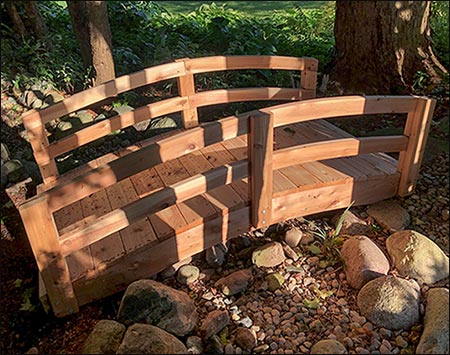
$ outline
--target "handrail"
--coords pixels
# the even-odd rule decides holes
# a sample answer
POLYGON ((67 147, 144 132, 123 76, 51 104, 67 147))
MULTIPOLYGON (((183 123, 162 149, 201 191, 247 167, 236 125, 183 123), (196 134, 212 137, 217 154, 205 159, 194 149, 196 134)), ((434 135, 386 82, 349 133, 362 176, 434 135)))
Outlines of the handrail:
POLYGON ((22 117, 44 184, 49 184, 57 180, 59 174, 55 159, 58 156, 82 145, 104 136, 113 127, 120 129, 127 127, 138 122, 181 110, 184 128, 190 128, 198 126, 198 118, 197 107, 217 103, 257 100, 268 100, 273 99, 292 100, 315 97, 316 80, 318 64, 316 59, 306 57, 302 58, 278 56, 214 56, 194 59, 187 58, 179 59, 172 63, 160 65, 114 79, 96 87, 80 92, 40 111, 34 109, 25 113, 22 117), (45 124, 55 119, 122 93, 146 85, 174 78, 177 79, 179 97, 170 99, 166 102, 148 105, 142 109, 137 109, 131 113, 110 118, 85 129, 80 133, 72 135, 50 144, 47 138, 45 124), (197 74, 223 70, 237 70, 240 69, 262 69, 295 70, 301 71, 300 89, 283 88, 278 91, 272 88, 216 90, 216 91, 196 93, 194 75, 197 74), (156 112, 150 112, 153 107, 156 112), (170 107, 173 102, 174 106, 170 107))
POLYGON ((61 236, 60 240, 62 255, 66 256, 127 227, 132 224, 146 217, 172 205, 182 202, 218 187, 232 183, 234 181, 244 178, 248 176, 248 160, 240 160, 211 170, 207 172, 193 176, 163 189, 155 192, 123 207, 115 210, 97 219, 92 223, 86 226, 80 227, 61 236))
POLYGON ((408 137, 401 135, 394 136, 361 137, 355 138, 347 138, 310 143, 282 149, 278 150, 273 153, 273 170, 275 170, 294 165, 302 164, 313 161, 317 161, 336 158, 347 157, 378 152, 399 152, 406 149, 408 142, 408 137))

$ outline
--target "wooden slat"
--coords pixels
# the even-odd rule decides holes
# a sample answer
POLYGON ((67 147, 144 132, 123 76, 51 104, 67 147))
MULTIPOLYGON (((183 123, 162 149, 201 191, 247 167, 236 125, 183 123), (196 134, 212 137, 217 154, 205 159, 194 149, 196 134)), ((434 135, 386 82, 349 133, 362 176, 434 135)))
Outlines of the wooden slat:
POLYGON ((117 130, 125 128, 148 119, 152 119, 164 115, 183 110, 187 104, 187 98, 183 97, 176 97, 158 102, 152 103, 129 112, 106 119, 80 130, 77 132, 52 143, 48 148, 48 156, 42 156, 41 160, 44 162, 46 158, 51 159, 74 149, 103 137, 117 130))
POLYGON ((275 114, 274 125, 277 127, 293 123, 306 121, 326 118, 347 116, 369 114, 394 113, 406 113, 412 111, 415 106, 416 97, 408 96, 346 96, 342 97, 333 97, 308 100, 274 106, 260 110, 263 112, 275 114))
POLYGON ((349 138, 340 139, 323 142, 316 142, 283 149, 275 152, 273 158, 273 168, 278 169, 293 165, 301 164, 307 162, 343 157, 354 156, 376 152, 398 152, 406 149, 408 138, 404 136, 381 136, 379 137, 371 137, 349 138))
POLYGON ((221 89, 209 91, 199 92, 189 98, 190 106, 193 107, 199 107, 216 104, 236 102, 267 100, 299 100, 303 98, 303 93, 306 92, 308 97, 312 97, 309 91, 301 89, 284 88, 270 87, 266 87, 264 88, 248 88, 226 89, 221 89))
POLYGON ((251 168, 250 172, 252 216, 251 218, 252 224, 255 228, 267 227, 271 223, 273 184, 273 175, 272 160, 274 135, 273 128, 273 116, 266 114, 260 114, 250 117, 250 125, 249 142, 248 146, 249 150, 248 154, 251 168))
POLYGON ((136 73, 125 75, 92 88, 82 91, 51 106, 40 111, 33 110, 31 114, 36 115, 43 123, 47 123, 56 118, 58 118, 103 100, 110 97, 114 97, 121 93, 143 86, 153 83, 177 77, 185 74, 183 63, 169 63, 145 69, 136 73))
MULTIPOLYGON (((186 74, 177 78, 178 92, 180 96, 184 96, 189 98, 195 94, 195 81, 193 73, 186 72, 186 74)), ((191 107, 190 100, 188 100, 188 104, 186 108, 184 108, 182 112, 182 116, 184 128, 190 128, 198 126, 198 113, 196 107, 191 107)), ((181 59, 177 59, 176 62, 182 62, 185 66, 185 62, 189 60, 189 58, 185 58, 181 59)))
POLYGON ((234 116, 215 122, 211 122, 204 125, 161 140, 128 155, 120 158, 86 173, 64 184, 56 186, 43 194, 47 197, 51 211, 55 211, 63 207, 111 185, 123 179, 163 162, 176 158, 225 139, 229 139, 248 132, 247 118, 241 115, 239 116, 234 116))
POLYGON ((96 209, 101 216, 93 223, 84 228, 78 229, 65 235, 61 236, 61 247, 65 256, 86 246, 98 241, 105 240, 105 236, 123 229, 135 222, 169 205, 185 201, 199 194, 205 193, 209 190, 222 185, 231 183, 235 179, 239 179, 243 177, 247 174, 247 161, 238 161, 226 166, 215 169, 204 174, 196 175, 139 200, 106 214, 103 213, 110 207, 106 201, 99 205, 100 196, 95 200, 88 200, 89 198, 82 200, 82 204, 83 210, 90 208, 91 215, 96 209))
POLYGON ((248 69, 269 69, 292 70, 303 70, 306 64, 312 70, 317 70, 318 66, 317 59, 305 57, 301 58, 296 57, 274 56, 217 56, 213 57, 209 57, 190 59, 186 64, 187 71, 193 74, 227 70, 248 69))
POLYGON ((44 282, 55 315, 62 316, 76 312, 78 312, 78 305, 71 282, 68 267, 65 260, 62 255, 55 223, 53 217, 48 208, 46 199, 43 196, 30 202, 26 202, 19 207, 19 211, 24 224, 27 235, 37 263, 38 268, 44 282))
POLYGON ((400 196, 404 196, 413 192, 415 187, 416 181, 418 177, 421 163, 426 144, 426 142, 432 119, 436 102, 434 99, 422 98, 418 98, 416 106, 413 112, 408 115, 404 133, 405 135, 409 136, 409 143, 406 152, 400 154, 399 161, 399 170, 401 173, 401 178, 398 193, 400 196))
POLYGON ((315 186, 314 188, 275 197, 273 201, 273 218, 272 223, 276 223, 290 218, 310 215, 321 212, 348 207, 353 202, 357 205, 369 204, 395 196, 399 179, 399 174, 394 174, 381 179, 366 181, 352 181, 340 180, 331 185, 320 187, 315 186))
POLYGON ((223 243, 248 231, 249 225, 249 208, 245 207, 224 216, 220 216, 213 220, 171 237, 152 247, 148 248, 129 256, 119 263, 115 263, 103 271, 95 278, 87 277, 82 280, 78 280, 74 285, 78 300, 81 305, 121 291, 128 286, 130 282, 153 275, 178 261, 202 251, 219 243, 223 243))

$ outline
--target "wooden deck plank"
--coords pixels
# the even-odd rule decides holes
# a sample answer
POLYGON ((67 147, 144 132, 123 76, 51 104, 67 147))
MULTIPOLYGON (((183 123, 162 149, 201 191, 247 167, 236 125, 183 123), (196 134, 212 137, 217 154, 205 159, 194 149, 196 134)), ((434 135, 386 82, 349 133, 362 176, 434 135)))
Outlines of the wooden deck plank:
MULTIPOLYGON (((95 268, 97 272, 106 268, 109 263, 119 258, 125 254, 125 250, 121 239, 119 233, 113 233, 108 237, 95 243, 90 246, 95 268)), ((88 217, 92 215, 99 217, 111 211, 111 206, 105 190, 100 190, 100 191, 81 200, 81 206, 84 217, 88 217)))
MULTIPOLYGON (((157 241, 157 238, 149 221, 148 217, 133 224, 119 232, 126 252, 130 252, 143 246, 151 244, 157 241)), ((138 196, 131 181, 126 179, 106 189, 107 194, 113 210, 120 208, 138 199, 138 196)))

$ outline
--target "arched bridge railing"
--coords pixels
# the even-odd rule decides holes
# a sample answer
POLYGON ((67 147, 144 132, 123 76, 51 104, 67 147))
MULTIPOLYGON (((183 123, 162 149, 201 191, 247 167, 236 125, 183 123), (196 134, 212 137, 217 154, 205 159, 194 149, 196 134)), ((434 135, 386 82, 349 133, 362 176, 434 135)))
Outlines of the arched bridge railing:
POLYGON ((78 303, 66 263, 65 257, 82 249, 158 211, 224 185, 248 176, 250 181, 250 206, 234 212, 244 214, 239 222, 251 228, 267 226, 280 220, 282 215, 276 213, 273 206, 286 205, 284 215, 297 216, 296 210, 301 202, 287 203, 284 199, 289 198, 289 194, 277 196, 273 194, 273 172, 277 169, 310 161, 352 156, 374 152, 401 152, 398 167, 400 178, 397 194, 404 195, 412 191, 416 180, 434 107, 435 101, 424 97, 404 96, 351 96, 316 99, 275 106, 201 125, 153 143, 137 151, 80 175, 76 178, 60 184, 29 200, 20 207, 20 212, 55 314, 63 315, 78 309, 78 303), (76 226, 63 235, 59 235, 53 216, 54 212, 146 169, 193 152, 210 145, 231 139, 244 134, 248 135, 248 159, 234 162, 192 177, 175 184, 153 192, 149 195, 92 221, 76 226), (294 123, 336 117, 382 113, 408 113, 404 135, 382 137, 356 138, 346 138, 300 145, 273 151, 273 128, 294 123))
POLYGON ((128 75, 123 76, 93 88, 87 89, 43 110, 31 110, 23 115, 23 122, 28 133, 36 161, 40 169, 44 184, 57 180, 58 174, 55 158, 76 148, 105 136, 114 131, 128 127, 140 122, 176 112, 182 112, 184 128, 192 128, 198 125, 197 107, 223 103, 263 100, 297 100, 315 97, 315 93, 318 61, 313 58, 303 58, 276 56, 216 56, 193 59, 185 58, 174 62, 153 67, 128 75), (103 120, 57 141, 49 143, 44 125, 55 119, 128 91, 147 85, 174 78, 178 79, 178 96, 137 108, 133 111, 103 120), (293 70, 301 72, 300 88, 279 88, 275 87, 255 88, 224 89, 200 92, 195 92, 195 74, 227 70, 241 70, 243 69, 293 70))

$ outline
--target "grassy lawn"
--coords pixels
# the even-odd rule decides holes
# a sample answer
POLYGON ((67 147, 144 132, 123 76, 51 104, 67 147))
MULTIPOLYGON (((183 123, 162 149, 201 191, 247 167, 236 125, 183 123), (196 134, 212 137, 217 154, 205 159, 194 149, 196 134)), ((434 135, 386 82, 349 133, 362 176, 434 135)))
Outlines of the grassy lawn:
POLYGON ((295 6, 299 6, 305 9, 320 9, 327 1, 262 1, 258 0, 256 1, 157 1, 157 3, 165 8, 172 13, 187 13, 192 11, 204 4, 210 4, 214 2, 218 5, 225 3, 227 7, 250 14, 259 16, 268 15, 273 11, 284 10, 295 6))

